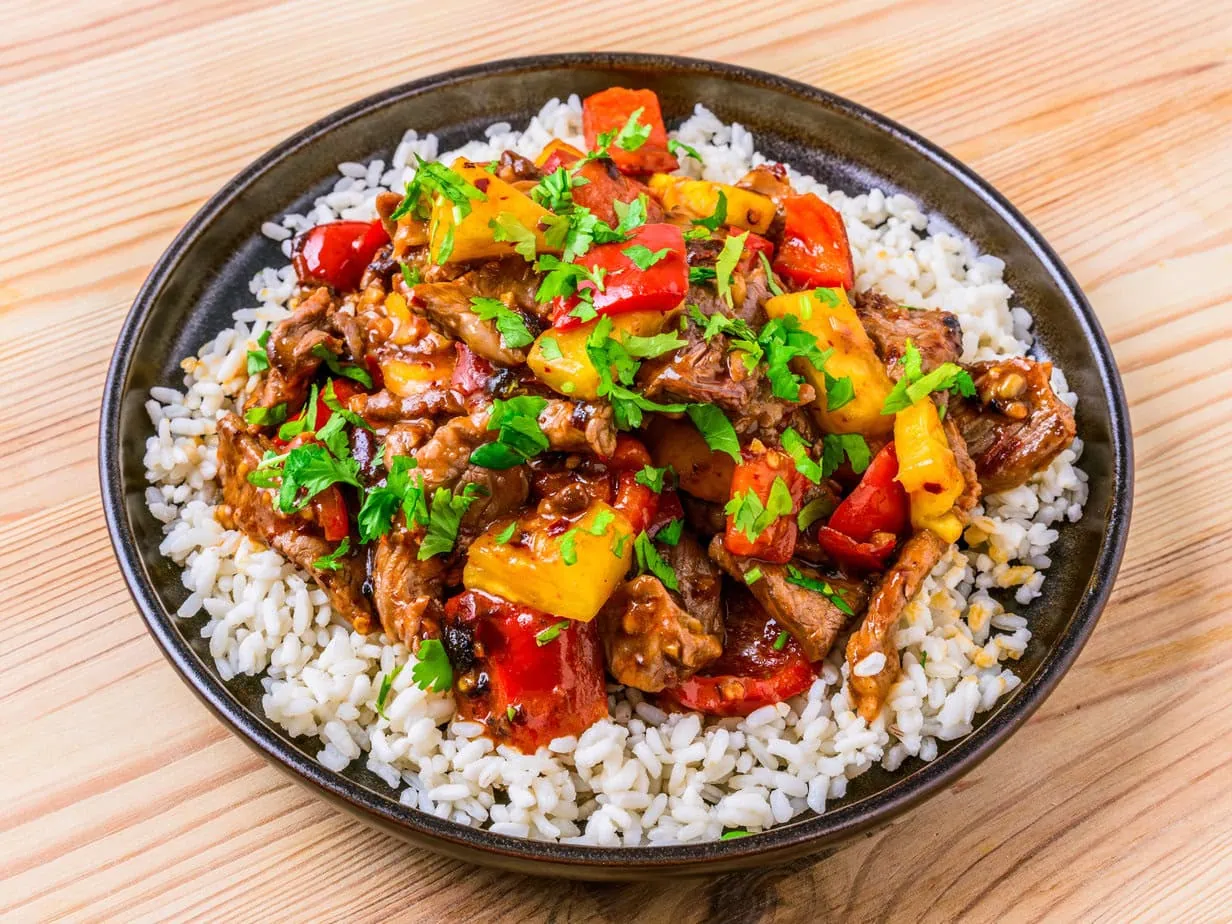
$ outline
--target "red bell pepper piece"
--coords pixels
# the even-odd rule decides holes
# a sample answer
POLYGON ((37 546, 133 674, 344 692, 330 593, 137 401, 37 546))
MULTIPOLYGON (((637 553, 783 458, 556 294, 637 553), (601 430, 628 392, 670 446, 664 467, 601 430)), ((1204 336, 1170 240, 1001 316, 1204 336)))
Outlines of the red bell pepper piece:
POLYGON ((343 494, 337 485, 331 485, 313 497, 311 502, 313 506, 316 518, 323 531, 324 537, 328 542, 339 542, 350 534, 347 508, 343 494))
POLYGON ((613 506, 628 518, 636 534, 646 530, 656 518, 661 497, 647 486, 636 482, 637 473, 644 467, 653 464, 651 455, 641 441, 626 434, 620 434, 617 438, 617 446, 612 456, 605 461, 614 476, 614 495, 613 506))
MULTIPOLYGON (((639 181, 622 175, 611 162, 600 160, 591 160, 580 166, 575 175, 587 182, 572 188, 572 197, 575 204, 588 209, 597 217, 612 227, 616 227, 618 219, 613 202, 631 203, 644 193, 646 197, 647 222, 661 222, 664 215, 663 209, 657 200, 650 195, 648 187, 639 181)), ((562 166, 568 166, 576 162, 577 156, 564 149, 557 148, 547 159, 541 169, 547 175, 562 166)))
POLYGON ((854 490, 836 508, 829 521, 819 532, 819 541, 825 551, 839 563, 861 570, 881 570, 897 544, 897 539, 909 526, 909 503, 906 493, 896 479, 898 466, 894 443, 890 442, 877 453, 854 490))
MULTIPOLYGON (((576 261, 593 271, 604 270, 602 291, 597 290, 591 282, 583 280, 580 286, 593 289, 593 306, 600 315, 611 315, 636 311, 669 311, 681 304, 688 291, 688 268, 682 230, 678 225, 661 223, 643 225, 625 242, 596 245, 576 261), (637 245, 647 247, 653 254, 666 248, 667 254, 643 271, 623 252, 637 245)), ((567 299, 558 297, 552 303, 553 326, 561 330, 575 328, 584 322, 570 314, 580 302, 576 295, 567 299)))
POLYGON ((623 174, 645 174, 657 172, 669 172, 678 168, 679 162, 667 149, 667 136, 657 95, 651 90, 636 90, 614 87, 586 98, 583 103, 583 130, 587 146, 591 151, 597 148, 599 134, 620 131, 635 111, 642 109, 637 119, 638 124, 650 127, 650 134, 644 143, 631 152, 614 143, 609 148, 610 156, 623 174))
POLYGON ((477 355, 464 344, 460 342, 455 342, 456 360, 451 377, 451 386, 466 395, 477 393, 484 389, 495 370, 489 361, 477 355))
MULTIPOLYGON (((742 274, 746 274, 760 264, 759 253, 764 253, 768 259, 773 256, 774 246, 771 241, 753 231, 749 231, 744 243, 742 254, 737 264, 736 270, 742 274)), ((743 233, 743 229, 735 228, 728 228, 729 235, 743 233)))
POLYGON ((493 739, 529 753, 559 737, 578 734, 608 714, 601 641, 595 624, 560 619, 479 591, 467 591, 447 601, 442 635, 459 680, 454 689, 460 717, 484 723, 493 739))
POLYGON ((742 462, 734 470, 731 486, 731 497, 736 498, 752 490, 763 504, 767 503, 775 480, 782 477, 792 497, 792 511, 779 516, 753 539, 736 527, 734 515, 728 515, 724 543, 730 554, 752 557, 780 564, 789 562, 794 552, 798 531, 796 519, 806 482, 786 453, 771 449, 756 455, 746 451, 742 462))
POLYGON ((717 716, 745 716, 763 706, 777 703, 807 691, 817 677, 798 642, 789 635, 775 648, 784 628, 765 612, 743 587, 724 592, 726 607, 724 648, 720 658, 680 685, 665 690, 662 696, 686 708, 717 716))
POLYGON ((777 257, 772 264, 775 272, 802 287, 841 287, 851 292, 854 284, 854 270, 850 248, 844 224, 838 212, 814 194, 788 197, 784 202, 784 230, 777 257))
POLYGON ((358 287, 364 272, 380 248, 391 240, 379 219, 372 222, 338 221, 318 225, 301 234, 295 241, 292 262, 301 283, 327 285, 340 292, 351 291, 358 287))

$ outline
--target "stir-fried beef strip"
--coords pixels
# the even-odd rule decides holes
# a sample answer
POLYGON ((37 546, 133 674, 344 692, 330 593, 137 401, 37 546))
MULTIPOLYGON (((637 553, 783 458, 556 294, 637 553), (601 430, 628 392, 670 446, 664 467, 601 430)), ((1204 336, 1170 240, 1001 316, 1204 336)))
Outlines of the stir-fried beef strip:
POLYGON ((312 520, 311 506, 298 514, 283 514, 274 509, 271 493, 250 484, 247 476, 257 468, 270 445, 248 431, 243 421, 234 414, 226 414, 217 422, 219 478, 224 492, 220 516, 224 523, 232 523, 247 534, 267 544, 313 575, 329 597, 332 609, 348 621, 357 631, 365 633, 372 628, 372 609, 363 591, 365 579, 364 557, 356 551, 343 556, 339 568, 332 570, 317 567, 314 563, 335 551, 335 546, 323 538, 319 528, 312 520))
POLYGON ((854 303, 858 316, 884 363, 891 378, 896 381, 903 375, 902 357, 906 354, 906 344, 909 339, 920 353, 922 371, 926 373, 947 362, 957 362, 962 352, 962 332, 957 316, 941 310, 921 310, 902 306, 875 289, 858 294, 854 303))
POLYGON ((881 578, 869 599, 864 619, 847 643, 846 659, 851 669, 849 680, 860 716, 871 722, 876 718, 899 672, 900 660, 894 638, 897 624, 903 610, 944 555, 949 546, 929 529, 917 532, 903 544, 893 565, 881 578), (884 658, 880 667, 865 660, 880 654, 884 658))
POLYGON ((976 398, 951 397, 947 418, 953 421, 964 438, 985 493, 1004 491, 1026 483, 1034 474, 1043 470, 1072 442, 1076 434, 1073 410, 1056 395, 1051 386, 1052 363, 1039 362, 1023 357, 1013 357, 1002 360, 976 363, 968 367, 977 390, 976 398))
MULTIPOLYGON (((747 585, 757 600, 775 620, 784 626, 800 644, 809 660, 815 662, 824 659, 851 618, 827 595, 789 580, 788 567, 733 555, 725 547, 721 537, 715 536, 709 547, 710 556, 729 575, 747 585), (746 578, 755 569, 761 574, 752 584, 746 578)), ((822 576, 813 568, 802 566, 795 569, 803 580, 828 584, 856 614, 861 612, 867 599, 868 591, 864 583, 836 576, 822 576)))
MULTIPOLYGON (((1050 389, 1051 365, 1017 357, 967 366, 978 394, 966 399, 960 371, 902 407, 908 342, 919 352, 922 375, 960 358, 963 334, 954 314, 903 307, 878 291, 858 293, 841 216, 814 194, 796 194, 782 165, 760 164, 733 186, 657 175, 677 161, 663 141, 586 154, 556 141, 534 161, 508 150, 492 163, 433 164, 401 193, 378 194, 375 221, 318 226, 296 240, 302 300, 270 333, 260 385, 249 404, 282 411, 219 420, 220 518, 307 569, 327 592, 333 609, 363 633, 375 627, 428 658, 427 643, 442 638, 461 715, 480 721, 498 741, 529 749, 583 729, 606 712, 605 676, 683 708, 735 716, 808 690, 820 662, 858 621, 845 646, 856 707, 868 722, 876 718, 901 668, 895 638, 899 616, 987 492, 1014 488, 1048 465, 1075 436, 1073 413, 1050 389), (314 464, 306 507, 294 514, 282 488, 314 464), (700 322, 697 315, 743 321, 750 329, 700 322), (321 397, 310 414, 303 408, 314 383, 321 397), (738 348, 746 334, 760 355, 738 348)), ((618 135, 638 107, 630 109, 604 130, 618 135)))
POLYGON ((270 368, 252 405, 267 408, 284 405, 292 412, 299 409, 307 398, 310 383, 323 363, 322 349, 335 356, 342 351, 343 344, 332 321, 334 300, 327 288, 314 289, 296 308, 290 317, 284 319, 273 328, 266 349, 270 368))
POLYGON ((645 573, 620 585, 597 616, 611 674, 620 682, 651 693, 679 684, 722 654, 723 626, 718 572, 694 538, 684 533, 677 544, 664 549, 680 587, 679 593, 668 590, 659 578, 645 573))

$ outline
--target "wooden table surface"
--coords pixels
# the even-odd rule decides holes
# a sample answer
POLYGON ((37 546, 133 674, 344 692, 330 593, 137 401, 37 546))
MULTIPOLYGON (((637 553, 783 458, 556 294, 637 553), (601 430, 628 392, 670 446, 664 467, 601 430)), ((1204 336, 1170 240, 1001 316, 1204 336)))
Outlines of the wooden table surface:
POLYGON ((392 4, 371 0, 161 0, 9 0, 0 54, 0 519, 0 918, 272 920, 730 920, 1232 920, 1232 364, 1232 14, 1202 0, 1039 0, 1030 4, 963 0, 852 0, 840 4, 630 0, 609 6, 578 0, 392 4), (1000 188, 1051 241, 1085 288, 1111 340, 1130 395, 1138 472, 1133 534, 1112 602, 1076 666, 1037 715, 987 762, 950 790, 879 831, 792 867, 706 880, 605 887, 526 879, 444 860, 375 834, 329 807, 254 756, 196 701, 148 638, 111 557, 95 475, 98 398, 115 336, 141 280, 179 227, 229 176, 280 139, 334 109, 386 86, 447 68, 515 54, 597 48, 665 51, 751 65, 822 86, 889 115, 944 146, 1000 188))

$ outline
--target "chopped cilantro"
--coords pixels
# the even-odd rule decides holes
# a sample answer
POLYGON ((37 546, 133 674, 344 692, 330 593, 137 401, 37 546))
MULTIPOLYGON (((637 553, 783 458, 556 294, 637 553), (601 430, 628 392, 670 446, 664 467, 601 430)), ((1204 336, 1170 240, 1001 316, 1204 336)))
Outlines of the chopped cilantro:
POLYGON ((378 695, 375 706, 375 710, 380 717, 388 721, 388 717, 384 712, 385 705, 393 684, 403 669, 404 664, 399 664, 390 672, 384 675, 380 686, 378 695))
POLYGON ((458 495, 445 488, 437 488, 433 494, 426 532, 418 551, 417 556, 420 561, 453 551, 461 519, 477 497, 487 493, 487 489, 475 483, 468 483, 458 495))
POLYGON ((601 149, 609 147, 613 144, 623 150, 631 152, 637 150, 644 145, 649 138, 651 131, 651 126, 638 121, 644 111, 644 107, 638 107, 630 115, 622 127, 614 133, 602 133, 597 140, 601 149))
POLYGON ((312 355, 322 360, 333 375, 349 378, 358 382, 366 388, 373 388, 373 380, 370 373, 361 366, 354 364, 341 364, 336 356, 323 344, 316 344, 311 351, 312 355))
POLYGON ((968 397, 975 395, 976 389, 968 372, 952 362, 946 362, 926 374, 922 374, 922 357, 912 341, 908 338, 904 355, 900 360, 904 368, 902 376, 885 400, 881 414, 892 414, 903 410, 934 392, 953 391, 968 397))
POLYGON ((577 526, 565 532, 560 538, 559 547, 562 561, 568 566, 572 566, 576 564, 578 560, 576 548, 576 538, 579 531, 577 526))
POLYGON ((489 227, 493 233, 493 240, 500 242, 514 242, 514 250, 528 262, 532 262, 536 259, 537 242, 535 234, 523 224, 517 216, 509 212, 502 212, 489 221, 489 227))
POLYGON ((425 639, 420 642, 419 647, 415 654, 416 662, 412 667, 411 676, 417 687, 426 691, 445 692, 453 685, 453 671, 443 644, 439 639, 425 639))
POLYGON ((755 566, 746 572, 745 572, 743 577, 746 585, 751 585, 755 583, 763 577, 763 573, 759 566, 755 566))
POLYGON ((842 463, 844 456, 848 459, 855 474, 860 474, 866 470, 871 460, 871 453, 865 438, 858 434, 826 434, 823 438, 822 469, 825 477, 829 477, 842 463))
POLYGON ((623 533, 616 536, 613 541, 611 548, 613 555, 618 558, 622 558, 624 553, 625 546, 630 538, 630 534, 623 533))
POLYGON ((422 474, 417 474, 413 481, 409 473, 418 466, 416 460, 409 456, 395 456, 391 461, 385 485, 368 491, 357 517, 360 541, 367 544, 388 532, 391 527, 393 517, 400 507, 403 511, 408 524, 426 525, 429 520, 422 474))
POLYGON ((721 409, 713 405, 693 404, 687 406, 687 413, 711 450, 725 453, 738 463, 741 462, 739 441, 733 426, 721 409))
POLYGON ((418 267, 413 267, 405 263, 400 263, 400 271, 404 281, 407 286, 412 288, 418 285, 422 282, 422 278, 421 273, 418 267))
POLYGON ((256 339, 259 349, 247 351, 247 362, 246 371, 249 376, 257 374, 270 368, 270 363, 267 350, 267 344, 271 334, 271 330, 267 329, 256 339))
POLYGON ((745 535, 750 542, 754 542, 780 517, 792 513, 794 502, 787 484, 781 476, 776 476, 765 501, 751 488, 743 492, 735 493, 724 508, 726 513, 733 517, 733 526, 735 530, 745 535))
POLYGON ((332 553, 320 556, 312 562, 312 568, 320 570, 338 571, 342 565, 341 559, 350 551, 350 538, 345 536, 332 553))
POLYGON ((690 285, 700 284, 716 278, 716 272, 715 268, 707 266, 694 266, 689 268, 689 272, 688 281, 690 285))
POLYGON ((563 619, 558 622, 536 633, 535 640, 537 646, 542 647, 554 641, 560 634, 564 630, 568 628, 569 620, 563 619))
POLYGON ((780 651, 784 649, 789 638, 789 633, 781 630, 775 639, 772 646, 775 650, 780 651))
POLYGON ((558 341, 554 337, 548 336, 544 336, 539 339, 539 349, 542 356, 545 360, 553 361, 561 359, 563 355, 560 349, 558 341))
POLYGON ((250 408, 245 412, 244 417, 247 423, 257 426, 272 426, 280 424, 286 420, 287 410, 287 403, 280 403, 267 408, 258 406, 250 408))
POLYGON ((727 198, 724 192, 720 189, 717 195, 715 210, 711 215, 705 218, 692 220, 692 224, 706 229, 712 232, 716 231, 726 222, 727 214, 727 198))
POLYGON ((358 476, 358 462, 352 458, 337 459, 321 443, 309 443, 290 451, 282 464, 281 483, 278 501, 278 509, 285 514, 301 511, 312 498, 334 484, 346 484, 362 489, 358 476))
POLYGON ((587 532, 592 535, 601 536, 606 533, 607 529, 615 519, 615 513, 610 510, 604 509, 599 511, 596 515, 593 523, 587 528, 587 532))
POLYGON ((681 538, 684 524, 682 519, 674 518, 661 528, 655 535, 655 541, 671 546, 676 546, 681 538))
POLYGON ((818 484, 827 473, 822 468, 809 454, 809 445, 794 428, 788 427, 783 432, 781 436, 781 444, 783 449, 792 459, 797 470, 814 484, 818 484))
POLYGON ((416 173, 406 185, 403 200, 389 218, 395 222, 409 213, 421 218, 427 217, 424 199, 426 194, 438 196, 452 203, 455 214, 455 224, 471 212, 473 201, 486 201, 485 195, 456 171, 441 163, 426 161, 416 154, 417 165, 416 173))
POLYGON ((651 251, 648 247, 638 244, 624 249, 620 253, 629 258, 640 270, 645 271, 668 255, 671 248, 666 247, 656 251, 651 251))
POLYGON ((751 836, 751 832, 739 829, 735 829, 724 833, 721 835, 720 840, 731 840, 751 836))
POLYGON ((720 296, 729 307, 733 304, 731 289, 731 278, 743 252, 743 248, 749 232, 728 236, 716 261, 716 284, 720 296))
POLYGON ((834 501, 828 496, 822 496, 814 499, 803 507, 797 517, 797 526, 802 531, 806 530, 813 524, 831 512, 834 508, 834 501))
POLYGON ((495 321, 495 325, 501 337, 502 344, 509 349, 518 349, 533 343, 535 338, 530 332, 522 315, 507 306, 498 299, 478 296, 472 296, 470 302, 477 316, 483 321, 495 321))
POLYGON ((800 358, 810 363, 815 369, 822 370, 832 351, 822 351, 818 348, 816 337, 802 328, 799 317, 789 314, 771 320, 763 327, 758 337, 758 342, 764 352, 767 378, 771 383, 773 395, 784 400, 797 401, 803 377, 793 372, 790 365, 792 360, 800 358))
POLYGON ((679 591, 679 584, 674 571, 661 557, 646 532, 642 531, 634 541, 634 552, 639 573, 649 573, 656 577, 670 590, 679 591))
POLYGON ((695 159, 701 165, 705 165, 702 157, 694 147, 674 139, 668 139, 667 144, 668 151, 674 155, 683 155, 695 159))
POLYGON ((807 576, 793 565, 788 565, 786 578, 788 582, 823 595, 833 603, 835 607, 848 616, 854 615, 854 611, 838 592, 834 590, 828 582, 807 576))
POLYGON ((311 384, 309 396, 302 411, 294 418, 281 425, 278 431, 278 438, 286 443, 306 432, 312 432, 317 416, 318 390, 316 384, 311 384))
POLYGON ((759 251, 758 256, 765 273, 768 287, 773 296, 778 296, 784 294, 782 289, 777 282, 768 257, 764 251, 759 251))
POLYGON ((661 493, 665 486, 666 476, 670 473, 674 474, 671 465, 659 468, 646 464, 635 476, 635 481, 649 488, 657 494, 661 493))
POLYGON ((502 530, 495 536, 495 540, 496 544, 501 545, 508 544, 512 539, 517 529, 517 521, 512 521, 502 530))

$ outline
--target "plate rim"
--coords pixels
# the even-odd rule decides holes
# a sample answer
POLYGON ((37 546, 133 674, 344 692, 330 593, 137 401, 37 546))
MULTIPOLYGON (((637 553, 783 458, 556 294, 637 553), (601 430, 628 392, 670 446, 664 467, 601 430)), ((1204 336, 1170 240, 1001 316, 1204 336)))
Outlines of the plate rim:
POLYGON ((331 112, 270 148, 225 183, 187 222, 156 261, 137 294, 120 331, 105 379, 99 426, 99 476, 108 535, 125 582, 147 628, 182 679, 225 726, 277 768, 376 826, 447 855, 538 873, 581 878, 633 878, 653 874, 695 875, 728 871, 813 852, 880 825, 952 785, 998 748, 1036 711, 1076 660, 1109 598, 1125 551, 1132 507, 1133 453, 1127 401, 1114 356, 1096 315, 1063 261, 1025 217, 992 185, 940 147, 885 116, 824 89, 753 68, 699 58, 631 52, 568 52, 505 58, 435 73, 385 89, 331 112), (891 136, 958 180, 999 216, 1051 274, 1096 356, 1096 370, 1110 417, 1111 483, 1104 532, 1094 566, 1068 624, 1041 662, 1034 676, 973 732, 919 770, 867 798, 748 838, 662 846, 606 847, 537 841, 466 827, 393 802, 315 762, 241 704, 191 648, 160 599, 136 545, 123 491, 119 420, 137 340, 166 281, 190 245, 254 181, 325 134, 395 102, 480 77, 512 77, 529 70, 567 70, 577 67, 703 74, 796 96, 859 120, 891 136))

